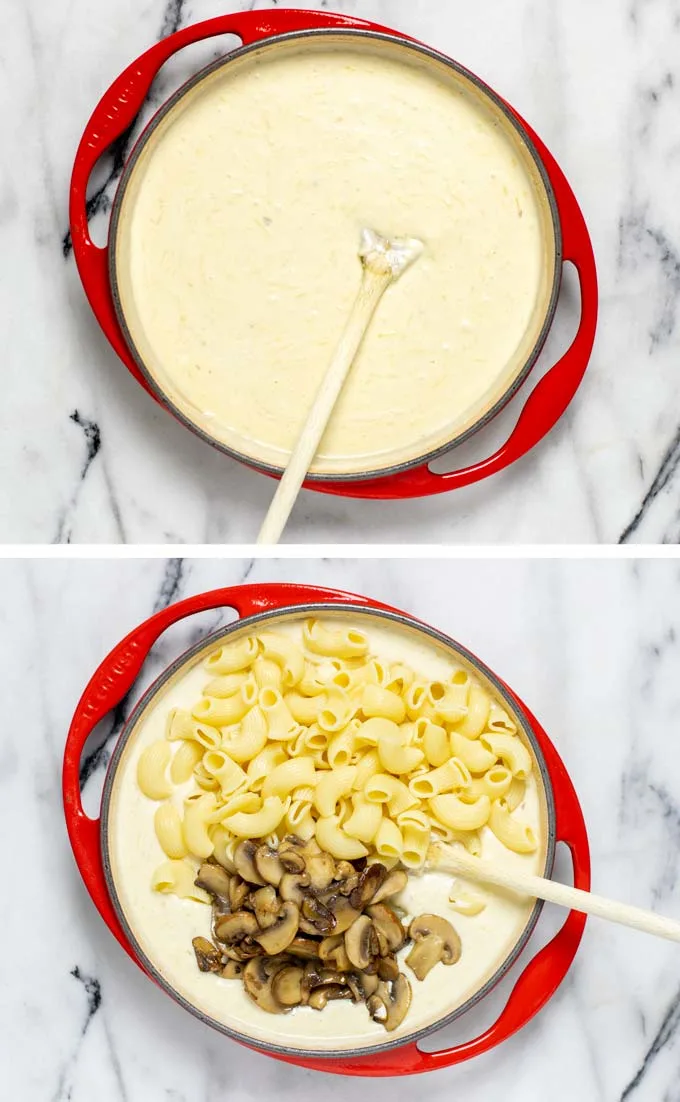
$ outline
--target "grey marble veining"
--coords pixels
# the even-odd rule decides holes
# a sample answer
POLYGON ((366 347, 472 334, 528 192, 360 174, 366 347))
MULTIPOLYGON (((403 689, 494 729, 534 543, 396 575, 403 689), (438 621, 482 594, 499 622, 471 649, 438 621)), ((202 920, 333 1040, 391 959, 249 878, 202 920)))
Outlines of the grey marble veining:
MULTIPOLYGON (((487 1056, 462 1066, 404 1082, 357 1083, 296 1069, 248 1051, 203 1027, 153 986, 123 953, 100 920, 77 874, 63 826, 59 774, 66 732, 77 699, 98 662, 134 625, 171 601, 216 586, 273 580, 301 581, 350 590, 390 602, 445 630, 477 653, 520 694, 547 729, 568 767, 582 802, 591 837, 594 890, 680 918, 680 757, 678 747, 680 612, 680 567, 672 561, 532 562, 221 561, 5 561, 0 564, 0 633, 4 713, 0 736, 0 832, 13 857, 7 865, 0 928, 3 949, 0 1048, 4 1096, 30 1102, 204 1102, 274 1097, 309 1102, 344 1098, 348 1090, 367 1090, 379 1102, 416 1093, 426 1102, 441 1102, 452 1097, 531 1099, 547 1096, 558 1102, 670 1102, 677 1098, 680 1021, 678 946, 591 919, 574 966, 554 999, 521 1033, 487 1056)), ((87 751, 81 768, 85 807, 94 816, 112 741, 142 687, 202 633, 215 627, 228 613, 212 612, 172 629, 158 642, 127 704, 103 723, 103 748, 87 751)), ((507 983, 476 1010, 430 1042, 435 1048, 458 1041, 491 1023, 510 991, 507 983)), ((546 907, 531 946, 537 948, 557 929, 562 915, 546 907)))
MULTIPOLYGON (((524 114, 562 163, 586 214, 596 250, 602 294, 601 323, 592 363, 575 401, 560 424, 537 450, 500 476, 471 488, 421 501, 373 503, 303 492, 284 538, 294 542, 677 542, 680 447, 679 301, 680 297, 680 153, 677 136, 680 113, 680 23, 675 0, 553 0, 487 0, 473 5, 414 0, 346 0, 336 8, 391 25, 446 51, 477 72, 524 114)), ((7 385, 0 415, 0 539, 11 542, 248 542, 254 538, 272 492, 272 482, 213 451, 160 410, 127 373, 105 341, 85 301, 71 254, 67 222, 68 182, 77 141, 96 101, 115 76, 152 42, 184 25, 224 11, 218 0, 114 0, 103 6, 76 0, 45 3, 4 4, 0 83, 10 91, 12 109, 0 121, 3 156, 0 172, 0 298, 7 385)), ((105 238, 109 205, 130 140, 120 142, 91 184, 91 230, 99 242, 105 238)), ((167 65, 154 86, 144 117, 186 76, 232 41, 193 46, 167 65)), ((572 280, 566 281, 557 319, 535 380, 568 343, 578 311, 572 280)), ((496 423, 456 452, 455 464, 487 455, 508 434, 519 412, 514 402, 496 423)))

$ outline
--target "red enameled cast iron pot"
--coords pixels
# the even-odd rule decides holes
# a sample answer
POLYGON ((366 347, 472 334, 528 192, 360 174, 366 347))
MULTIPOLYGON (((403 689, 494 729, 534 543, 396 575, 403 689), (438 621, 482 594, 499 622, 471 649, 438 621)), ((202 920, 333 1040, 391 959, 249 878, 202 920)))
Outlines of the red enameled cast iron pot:
MULTIPOLYGON (((527 123, 480 79, 452 61, 403 34, 366 21, 330 12, 285 10, 238 12, 189 26, 155 44, 128 67, 107 90, 92 115, 78 147, 71 181, 70 202, 70 226, 75 258, 87 297, 104 333, 133 376, 165 409, 170 407, 139 366, 122 330, 112 291, 110 265, 113 249, 96 247, 89 235, 86 201, 87 182, 98 159, 135 121, 159 68, 183 46, 229 32, 240 38, 244 48, 283 35, 334 31, 370 33, 415 46, 455 67, 502 108, 522 137, 541 171, 553 212, 558 264, 571 260, 579 275, 582 314, 573 344, 532 390, 508 439, 494 454, 465 468, 443 474, 430 471, 429 462, 451 445, 378 476, 309 476, 304 487, 332 494, 358 498, 393 499, 427 496, 468 485, 499 472, 528 452, 550 431, 568 407, 585 373, 595 337, 598 294, 594 255, 584 218, 568 182, 552 155, 527 123)), ((514 396, 520 383, 525 380, 545 340, 555 310, 559 280, 558 274, 551 306, 537 344, 523 372, 493 409, 469 431, 477 431, 514 396)), ((173 413, 208 442, 263 473, 278 477, 277 470, 250 460, 209 438, 174 409, 173 413)), ((137 148, 158 117, 158 112, 138 142, 137 148)), ((134 149, 127 164, 134 161, 134 149)))
MULTIPOLYGON (((541 757, 552 793, 554 842, 563 841, 571 852, 576 888, 590 889, 590 862, 588 840, 581 808, 567 771, 545 731, 518 697, 472 654, 415 618, 388 606, 354 594, 305 585, 263 584, 221 589, 190 597, 159 612, 130 632, 105 658, 92 677, 77 706, 67 738, 63 769, 63 794, 67 828, 78 867, 96 908, 123 948, 147 975, 150 971, 135 954, 109 890, 102 853, 104 838, 100 819, 89 819, 82 807, 79 777, 80 759, 85 742, 100 720, 120 703, 133 686, 154 643, 168 627, 193 614, 219 608, 234 608, 240 621, 283 612, 294 613, 308 605, 323 606, 336 612, 345 606, 389 615, 400 622, 426 632, 458 649, 493 680, 526 720, 526 726, 541 757)), ((566 975, 580 943, 586 920, 579 912, 571 912, 554 938, 529 962, 517 980, 500 1016, 481 1036, 437 1053, 422 1051, 414 1040, 383 1051, 337 1058, 272 1051, 252 1045, 248 1047, 302 1067, 348 1075, 365 1076, 405 1075, 449 1067, 492 1049, 524 1026, 550 999, 566 975)), ((109 791, 117 757, 113 756, 104 792, 109 791)), ((147 692, 148 697, 165 677, 164 673, 147 692)), ((531 930, 539 912, 538 905, 527 928, 531 930)), ((168 991, 162 979, 152 975, 168 991)))

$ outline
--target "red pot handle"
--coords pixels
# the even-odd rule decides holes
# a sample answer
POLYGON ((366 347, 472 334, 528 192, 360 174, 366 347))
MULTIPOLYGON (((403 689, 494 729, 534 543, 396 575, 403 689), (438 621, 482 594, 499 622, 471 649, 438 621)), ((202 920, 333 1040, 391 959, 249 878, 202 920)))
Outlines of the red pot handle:
MULTIPOLYGON (((385 604, 354 594, 320 587, 273 583, 224 588, 190 597, 159 612, 130 632, 104 659, 89 682, 79 702, 67 737, 63 766, 63 797, 67 828, 74 855, 88 891, 107 926, 137 965, 143 967, 132 951, 112 905, 101 860, 99 819, 90 819, 82 808, 79 775, 82 746, 98 722, 122 700, 134 683, 153 644, 168 627, 189 615, 220 607, 233 607, 241 618, 276 609, 320 601, 398 611, 385 604)), ((355 1076, 385 1076, 411 1074, 448 1067, 490 1050, 522 1027, 545 1005, 565 977, 580 943, 586 920, 579 912, 571 912, 558 934, 532 959, 518 979, 500 1017, 486 1032, 469 1042, 435 1053, 422 1052, 415 1043, 381 1054, 337 1060, 278 1055, 277 1059, 315 1070, 355 1076)), ((556 841, 564 841, 572 854, 575 887, 590 889, 590 864, 588 840, 581 808, 567 771, 542 726, 510 689, 504 686, 525 713, 541 747, 554 786, 556 841)))
POLYGON ((86 295, 98 320, 114 350, 140 384, 158 401, 135 362, 125 341, 117 320, 110 287, 108 249, 96 246, 89 235, 86 198, 88 181, 98 159, 134 122, 142 107, 152 82, 162 65, 174 54, 185 46, 222 34, 235 34, 246 45, 274 35, 322 27, 384 30, 366 21, 334 13, 285 9, 264 11, 245 11, 217 17, 188 26, 161 40, 130 64, 109 87, 95 108, 79 144, 71 178, 69 212, 71 238, 76 262, 86 295))
MULTIPOLYGON (((573 960, 585 928, 586 916, 572 910, 562 927, 551 941, 532 959, 517 980, 501 1015, 483 1034, 459 1045, 434 1053, 422 1051, 414 1043, 380 1054, 334 1060, 280 1056, 285 1061, 316 1070, 356 1076, 399 1076, 446 1068, 487 1052, 510 1037, 521 1028, 548 1002, 563 980, 573 960)), ((536 719, 509 688, 505 686, 526 715, 542 749, 553 784, 555 805, 556 841, 564 841, 572 855, 575 887, 586 890, 590 889, 590 860, 588 839, 584 819, 576 793, 562 760, 536 719)))
MULTIPOLYGON (((160 41, 134 61, 111 85, 93 112, 77 150, 71 181, 69 214, 71 237, 78 270, 89 302, 112 347, 135 378, 153 398, 166 408, 149 386, 127 346, 115 313, 108 271, 108 249, 95 246, 89 234, 86 201, 87 184, 96 161, 133 123, 162 64, 184 46, 221 34, 234 33, 246 45, 277 34, 324 27, 376 30, 406 40, 410 38, 374 23, 334 13, 285 10, 239 12, 207 20, 184 28, 160 41)), ((310 481, 304 487, 335 495, 375 499, 398 499, 436 494, 471 484, 501 470, 524 455, 551 430, 569 405, 585 372, 594 341, 597 317, 597 278, 593 252, 585 221, 569 184, 550 152, 517 112, 507 105, 532 139, 548 173, 555 194, 563 235, 563 259, 572 261, 578 270, 581 292, 581 320, 577 334, 569 350, 539 382, 527 400, 515 428, 504 445, 490 457, 461 470, 443 474, 433 473, 427 465, 398 474, 355 482, 310 481)))
POLYGON ((560 167, 542 141, 514 109, 506 105, 531 138, 546 169, 555 195, 563 236, 563 260, 572 262, 577 270, 581 295, 581 316, 578 330, 570 347, 556 364, 541 379, 526 400, 518 421, 509 438, 493 455, 468 467, 448 473, 434 473, 427 465, 392 475, 358 482, 307 482, 306 488, 347 497, 377 499, 401 499, 441 493, 472 484, 502 470, 526 454, 553 428, 572 400, 585 373, 594 343, 598 310, 598 288, 594 253, 585 221, 574 194, 560 167))
POLYGON ((100 850, 100 820, 88 818, 82 806, 79 773, 83 746, 99 721, 118 705, 134 684, 153 644, 168 627, 190 615, 219 607, 233 607, 241 618, 300 604, 322 602, 359 605, 390 610, 387 606, 358 595, 314 586, 270 583, 223 588, 187 598, 157 613, 129 633, 104 659, 90 680, 77 706, 68 734, 64 754, 62 779, 64 808, 68 833, 76 861, 86 886, 97 908, 119 943, 138 964, 114 911, 106 884, 100 850))

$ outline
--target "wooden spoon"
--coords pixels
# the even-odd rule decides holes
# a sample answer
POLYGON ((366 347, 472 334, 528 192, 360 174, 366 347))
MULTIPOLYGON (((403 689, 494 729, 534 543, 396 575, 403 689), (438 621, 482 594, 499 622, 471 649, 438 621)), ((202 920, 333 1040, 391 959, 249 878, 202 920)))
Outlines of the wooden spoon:
POLYGON ((423 247, 420 241, 414 238, 385 238, 373 230, 363 229, 358 253, 362 263, 362 277, 360 287, 331 362, 316 394, 305 424, 276 491, 258 537, 258 544, 276 544, 279 539, 316 452, 350 369, 379 302, 388 286, 397 279, 420 254, 423 247))
POLYGON ((472 880, 495 885, 519 894, 555 903, 564 907, 599 917, 674 941, 680 941, 680 922, 656 914, 651 912, 531 874, 506 869, 486 860, 472 856, 461 847, 453 848, 442 843, 435 843, 429 847, 428 858, 430 866, 440 871, 449 872, 472 880))

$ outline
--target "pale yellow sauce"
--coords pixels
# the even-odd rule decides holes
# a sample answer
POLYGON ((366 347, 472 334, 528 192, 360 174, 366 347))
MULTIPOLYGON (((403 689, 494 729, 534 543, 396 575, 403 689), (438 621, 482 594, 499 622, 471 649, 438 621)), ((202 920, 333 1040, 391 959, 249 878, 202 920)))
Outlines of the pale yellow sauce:
MULTIPOLYGON (((143 748, 164 735, 166 715, 171 707, 191 708, 209 679, 201 664, 204 654, 160 692, 139 721, 120 761, 112 794, 109 827, 109 854, 118 896, 127 920, 144 952, 170 985, 206 1015, 255 1040, 319 1051, 369 1047, 407 1035, 440 1019, 468 1000, 492 976, 520 938, 534 904, 500 892, 473 887, 486 900, 486 910, 474 917, 461 916, 448 905, 451 876, 433 872, 410 876, 407 888, 398 900, 411 917, 424 912, 443 914, 455 926, 462 940, 462 957, 454 967, 436 966, 422 983, 404 966, 412 987, 412 1004, 404 1023, 391 1035, 370 1019, 365 1006, 333 1001, 321 1012, 301 1007, 287 1014, 271 1015, 259 1009, 245 993, 240 981, 225 980, 198 971, 191 942, 195 935, 210 937, 210 907, 150 890, 152 872, 165 857, 154 834, 153 817, 157 804, 143 796, 136 782, 136 765, 143 748)), ((356 625, 369 634, 372 652, 389 661, 405 661, 430 678, 443 678, 460 665, 442 648, 396 626, 384 627, 363 619, 356 625)), ((544 871, 546 838, 544 800, 535 769, 516 816, 531 824, 541 841, 538 852, 524 856, 508 851, 485 826, 482 830, 482 856, 511 869, 540 874, 544 871)), ((276 622, 276 631, 286 630, 301 640, 299 624, 276 622)), ((178 803, 191 784, 175 791, 178 803)))
MULTIPOLYGON (((166 859, 153 831, 153 814, 158 805, 142 795, 137 783, 137 762, 144 747, 164 736, 165 718, 171 707, 192 707, 209 679, 199 660, 158 695, 141 718, 121 760, 111 801, 109 851, 119 898, 132 930, 153 964, 177 992, 214 1019, 253 1038, 300 1048, 319 1049, 363 1048, 408 1034, 452 1012, 483 986, 511 950, 526 925, 532 906, 504 893, 473 887, 486 901, 486 909, 472 918, 459 915, 449 905, 450 876, 439 873, 412 874, 399 902, 411 917, 427 911, 446 916, 460 934, 463 944, 462 959, 450 968, 438 965, 421 983, 408 971, 413 994, 410 1012, 400 1027, 390 1035, 369 1017, 365 1006, 331 1002, 321 1013, 305 1007, 288 1014, 269 1015, 251 1002, 240 982, 225 980, 198 971, 191 941, 198 933, 211 938, 211 915, 206 905, 152 892, 150 885, 153 869, 166 859)), ((441 648, 397 627, 386 628, 371 622, 368 631, 372 653, 391 661, 404 661, 431 679, 444 678, 460 665, 441 648)), ((528 781, 526 796, 516 816, 529 823, 542 841, 536 854, 513 854, 486 828, 482 829, 483 856, 512 870, 541 874, 546 860, 546 831, 536 769, 528 781)), ((299 623, 276 624, 277 632, 284 629, 301 641, 299 623)), ((183 794, 193 789, 191 780, 174 797, 181 804, 183 794)), ((360 630, 368 629, 361 617, 360 630)))
POLYGON ((528 152, 497 108, 454 72, 440 65, 426 65, 404 48, 307 40, 304 47, 288 43, 230 63, 189 92, 156 130, 135 167, 123 199, 116 243, 118 292, 131 338, 152 376, 173 403, 197 427, 242 454, 276 466, 284 466, 346 320, 361 277, 357 249, 362 227, 370 227, 384 234, 414 236, 425 242, 424 255, 385 293, 312 467, 316 473, 350 473, 383 469, 444 445, 478 421, 520 373, 535 343, 550 300, 555 262, 550 214, 543 186, 528 152))

